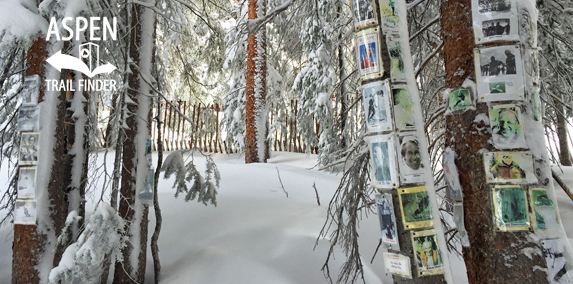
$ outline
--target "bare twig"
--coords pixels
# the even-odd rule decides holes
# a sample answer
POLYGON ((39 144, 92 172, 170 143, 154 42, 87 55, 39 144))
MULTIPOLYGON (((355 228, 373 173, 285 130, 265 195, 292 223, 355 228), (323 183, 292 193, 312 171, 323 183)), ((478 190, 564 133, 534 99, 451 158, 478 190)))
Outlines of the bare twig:
POLYGON ((552 170, 552 175, 555 180, 562 188, 571 200, 573 201, 573 192, 567 186, 563 181, 556 173, 556 172, 552 170))
POLYGON ((286 195, 287 199, 288 197, 288 193, 285 189, 280 176, 280 173, 277 166, 276 168, 279 180, 280 183, 283 190, 286 195))
POLYGON ((373 256, 372 257, 370 263, 372 264, 375 257, 376 256, 379 249, 382 244, 382 239, 379 239, 379 242, 373 256))
POLYGON ((315 191, 317 202, 319 207, 321 205, 318 192, 316 186, 314 182, 313 183, 313 187, 315 191))

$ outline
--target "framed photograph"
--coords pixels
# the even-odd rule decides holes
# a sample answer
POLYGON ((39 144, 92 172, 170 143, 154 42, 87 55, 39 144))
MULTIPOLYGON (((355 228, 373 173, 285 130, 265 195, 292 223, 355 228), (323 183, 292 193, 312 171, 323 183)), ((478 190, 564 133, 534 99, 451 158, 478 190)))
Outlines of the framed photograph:
POLYGON ((34 75, 25 77, 24 84, 23 88, 20 94, 22 100, 22 106, 37 106, 38 102, 40 90, 40 75, 34 75))
POLYGON ((376 12, 374 8, 373 0, 351 0, 353 14, 354 18, 355 28, 357 30, 364 27, 372 25, 377 25, 378 23, 376 12))
POLYGON ((18 125, 18 131, 39 131, 39 125, 40 107, 34 107, 32 108, 19 108, 18 125))
POLYGON ((398 85, 393 88, 392 91, 394 106, 395 125, 396 129, 400 131, 415 130, 414 114, 413 101, 410 93, 406 85, 398 85))
POLYGON ((507 45, 494 47, 478 49, 475 50, 475 60, 478 95, 479 102, 494 101, 524 100, 524 78, 521 53, 519 45, 507 45))
POLYGON ((357 52, 359 72, 362 79, 368 79, 381 77, 384 70, 383 69, 380 55, 379 36, 378 38, 379 32, 378 28, 372 28, 358 32, 356 34, 357 52))
POLYGON ((387 274, 388 273, 411 279, 412 277, 410 258, 399 254, 389 253, 383 253, 384 262, 384 266, 387 274))
POLYGON ((459 180, 459 176, 455 162, 455 152, 449 147, 445 149, 443 156, 443 169, 445 178, 450 194, 451 198, 456 201, 463 201, 463 196, 462 189, 459 180))
POLYGON ((393 250, 399 251, 400 247, 397 232, 396 219, 395 219, 393 203, 392 195, 387 193, 382 194, 376 194, 375 199, 376 201, 382 236, 382 242, 386 248, 389 248, 393 250))
POLYGON ((395 157, 393 135, 389 134, 387 135, 379 135, 367 138, 370 144, 370 149, 372 165, 374 172, 371 183, 372 186, 378 188, 394 188, 398 186, 398 180, 396 170, 397 166, 395 157))
POLYGON ((23 200, 17 199, 15 203, 14 216, 14 224, 29 225, 36 225, 36 200, 30 199, 32 200, 23 200))
POLYGON ((448 107, 451 112, 462 111, 467 109, 473 106, 473 101, 471 89, 467 88, 462 88, 448 93, 448 107))
POLYGON ((139 194, 139 198, 143 204, 147 204, 150 205, 153 203, 154 191, 153 193, 154 185, 154 169, 150 168, 148 171, 146 179, 141 190, 139 194))
POLYGON ((378 81, 364 85, 363 88, 363 105, 366 118, 368 132, 379 132, 390 131, 393 129, 390 100, 391 94, 389 83, 386 79, 385 81, 378 81))
POLYGON ((38 161, 39 141, 40 137, 40 133, 22 133, 21 136, 19 156, 19 165, 36 165, 38 161))
POLYGON ((494 214, 497 227, 500 231, 507 231, 528 230, 530 226, 526 193, 522 186, 516 185, 502 185, 500 186, 496 186, 492 188, 495 212, 494 214))
POLYGON ((413 131, 409 133, 401 133, 398 135, 397 152, 399 157, 398 160, 400 180, 402 184, 413 183, 419 183, 424 182, 424 165, 421 158, 419 142, 413 131))
POLYGON ((19 172, 18 184, 17 199, 35 199, 36 179, 36 167, 20 167, 19 172))
POLYGON ((406 229, 433 227, 433 218, 427 190, 425 186, 419 186, 421 187, 403 188, 398 189, 403 223, 406 229))
POLYGON ((543 255, 546 261, 547 265, 548 278, 554 280, 550 283, 573 283, 573 277, 568 273, 567 268, 568 270, 567 262, 565 258, 566 253, 564 245, 560 239, 554 238, 556 239, 549 239, 541 240, 540 243, 542 247, 543 255))
POLYGON ((531 153, 527 152, 509 152, 504 151, 500 152, 490 152, 484 153, 484 166, 486 174, 486 179, 488 183, 536 183, 537 179, 533 173, 533 161, 531 153))
POLYGON ((432 230, 416 231, 412 231, 411 234, 414 253, 414 257, 416 261, 418 273, 419 276, 435 275, 444 273, 443 263, 441 257, 441 249, 439 248, 438 241, 435 230, 431 229, 432 230))
POLYGON ((393 82, 406 82, 406 78, 405 67, 402 55, 402 49, 400 39, 400 34, 387 34, 386 40, 388 51, 390 58, 390 65, 391 67, 390 72, 391 78, 393 82))
POLYGON ((468 234, 465 227, 465 218, 463 206, 463 203, 459 202, 455 202, 453 208, 453 219, 455 224, 458 231, 457 235, 460 240, 461 244, 465 247, 469 247, 470 245, 469 241, 468 234))
POLYGON ((516 16, 510 13, 503 13, 499 15, 493 16, 490 14, 483 14, 479 13, 473 18, 474 24, 474 35, 476 44, 481 44, 496 41, 515 41, 519 40, 519 28, 516 16))
POLYGON ((544 230, 548 228, 552 228, 556 227, 559 222, 558 213, 555 207, 553 201, 549 197, 545 189, 543 188, 530 188, 530 194, 531 206, 534 218, 532 218, 533 228, 538 229, 544 230))
POLYGON ((523 119, 521 113, 521 109, 519 106, 512 104, 507 104, 505 105, 494 105, 490 106, 489 111, 490 124, 492 131, 492 137, 494 146, 499 149, 508 149, 527 148, 524 133, 524 129, 522 123, 523 119))
POLYGON ((379 0, 379 4, 382 24, 383 29, 388 33, 388 31, 398 31, 399 29, 400 14, 396 5, 396 0, 379 0))
POLYGON ((482 14, 505 13, 511 13, 515 8, 515 0, 472 0, 472 6, 478 13, 482 14))

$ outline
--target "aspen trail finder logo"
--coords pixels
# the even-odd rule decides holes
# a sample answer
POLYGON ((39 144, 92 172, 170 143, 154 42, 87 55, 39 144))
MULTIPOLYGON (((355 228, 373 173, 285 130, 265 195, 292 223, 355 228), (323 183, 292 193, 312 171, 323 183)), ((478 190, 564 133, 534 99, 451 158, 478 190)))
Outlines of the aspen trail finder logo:
MULTIPOLYGON (((100 74, 108 74, 114 71, 116 67, 109 63, 100 66, 100 45, 91 42, 94 41, 108 40, 108 35, 111 40, 117 40, 117 19, 114 17, 111 23, 107 18, 92 17, 88 19, 81 17, 75 18, 75 26, 71 27, 67 24, 74 19, 70 17, 65 17, 61 23, 61 28, 67 31, 67 35, 61 36, 56 18, 51 19, 46 38, 48 42, 53 35, 57 41, 68 41, 74 39, 79 40, 84 32, 89 38, 89 42, 78 46, 78 51, 79 57, 66 54, 62 54, 61 49, 46 60, 52 66, 60 72, 63 69, 78 71, 90 78, 100 74), (98 25, 102 22, 103 26, 98 25), (89 33, 87 31, 89 25, 89 33)), ((63 80, 47 79, 46 82, 47 91, 76 91, 76 87, 78 91, 117 91, 117 81, 110 79, 102 79, 76 80, 76 85, 73 80, 63 80)))

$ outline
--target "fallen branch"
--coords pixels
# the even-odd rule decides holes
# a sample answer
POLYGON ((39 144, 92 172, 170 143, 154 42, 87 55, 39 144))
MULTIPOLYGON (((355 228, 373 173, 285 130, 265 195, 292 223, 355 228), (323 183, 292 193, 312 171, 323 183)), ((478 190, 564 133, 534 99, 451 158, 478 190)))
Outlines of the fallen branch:
POLYGON ((556 172, 552 170, 552 175, 554 179, 561 187, 572 201, 573 201, 573 194, 572 192, 563 181, 556 173, 556 172))
POLYGON ((373 257, 372 255, 371 261, 370 263, 372 264, 375 257, 376 256, 379 249, 382 244, 382 239, 379 239, 379 242, 377 247, 375 251, 373 257))
POLYGON ((313 187, 315 191, 317 202, 319 207, 321 205, 318 192, 317 193, 317 189, 315 184, 313 181, 313 187))
POLYGON ((280 176, 280 173, 277 166, 276 168, 279 180, 280 183, 284 193, 285 193, 287 198, 288 198, 288 193, 285 189, 280 176))

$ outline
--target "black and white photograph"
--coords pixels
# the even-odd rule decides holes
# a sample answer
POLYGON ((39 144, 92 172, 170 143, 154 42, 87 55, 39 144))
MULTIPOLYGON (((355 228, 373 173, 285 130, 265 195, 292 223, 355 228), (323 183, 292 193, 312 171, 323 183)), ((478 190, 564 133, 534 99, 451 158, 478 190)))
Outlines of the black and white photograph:
POLYGON ((420 145, 417 137, 416 137, 414 132, 409 133, 401 133, 398 137, 397 149, 400 178, 402 183, 416 183, 423 182, 424 178, 424 165, 422 161, 420 150, 420 145))
POLYGON ((543 255, 546 261, 547 267, 547 271, 552 284, 568 284, 573 283, 573 277, 568 272, 571 264, 568 264, 564 256, 566 252, 565 248, 560 239, 546 239, 540 241, 542 247, 543 255))
POLYGON ((389 134, 390 135, 380 135, 372 137, 369 137, 372 166, 374 170, 374 175, 371 176, 372 182, 372 186, 379 188, 392 188, 397 186, 397 178, 395 170, 396 168, 396 161, 394 151, 393 135, 389 134))
POLYGON ((394 214, 394 210, 392 198, 392 194, 385 193, 383 194, 376 194, 375 198, 377 206, 377 210, 379 218, 381 230, 382 238, 382 242, 386 248, 398 251, 400 250, 399 241, 397 235, 396 219, 394 214))
POLYGON ((484 21, 482 23, 482 30, 484 37, 500 36, 505 35, 509 35, 511 26, 510 24, 510 20, 508 19, 498 19, 494 20, 484 21))
POLYGON ((394 85, 392 91, 393 100, 394 104, 394 121, 396 129, 400 131, 415 130, 414 111, 412 98, 407 86, 405 85, 394 85))
POLYGON ((17 195, 18 199, 31 199, 35 198, 36 180, 36 167, 20 167, 19 171, 18 184, 18 188, 17 195))
POLYGON ((431 229, 432 230, 418 231, 412 231, 411 234, 415 260, 417 264, 418 272, 419 276, 440 274, 444 272, 443 263, 441 257, 441 251, 438 244, 438 241, 435 230, 431 229))
POLYGON ((40 135, 39 133, 22 133, 21 136, 19 156, 19 165, 37 165, 38 161, 39 141, 40 135))
POLYGON ((374 5, 372 0, 351 0, 354 19, 355 24, 355 28, 358 29, 366 26, 373 25, 377 24, 377 18, 376 13, 374 9, 374 5))
POLYGON ((522 58, 520 49, 518 45, 510 45, 508 46, 502 46, 480 49, 476 50, 475 58, 476 62, 476 72, 478 91, 478 98, 480 102, 493 101, 524 100, 524 82, 522 58))
POLYGON ((363 79, 367 79, 381 77, 383 72, 383 68, 381 63, 379 42, 378 35, 378 28, 372 28, 356 33, 357 57, 360 75, 363 79))
POLYGON ((390 99, 391 96, 389 84, 387 80, 383 81, 379 81, 367 84, 363 86, 363 105, 367 123, 368 132, 378 132, 389 131, 393 129, 392 123, 390 99))
POLYGON ((505 13, 510 12, 512 7, 516 8, 515 7, 515 3, 514 0, 473 0, 472 2, 472 6, 474 6, 475 2, 477 2, 477 6, 479 13, 505 13))
POLYGON ((19 112, 18 121, 18 130, 21 131, 38 131, 39 129, 39 124, 40 108, 38 107, 34 107, 32 108, 20 108, 19 112))
POLYGON ((20 95, 22 99, 22 106, 33 106, 37 105, 39 97, 40 85, 40 78, 37 74, 32 76, 27 76, 24 81, 24 85, 21 91, 20 95))
POLYGON ((13 212, 14 218, 14 224, 27 225, 36 225, 36 200, 32 199, 28 200, 21 200, 17 199, 15 203, 14 214, 13 212))
POLYGON ((154 182, 154 168, 150 168, 147 173, 146 179, 141 190, 139 194, 139 197, 140 201, 144 204, 151 205, 153 202, 154 192, 153 194, 154 182))
POLYGON ((494 146, 499 149, 512 149, 525 148, 527 147, 525 139, 523 126, 522 122, 523 120, 520 106, 513 104, 508 104, 506 105, 492 105, 489 109, 489 116, 492 133, 492 138, 494 146))
POLYGON ((514 15, 510 13, 493 17, 489 15, 477 14, 474 13, 474 29, 475 43, 480 44, 497 41, 515 41, 519 40, 519 29, 517 19, 514 15))

